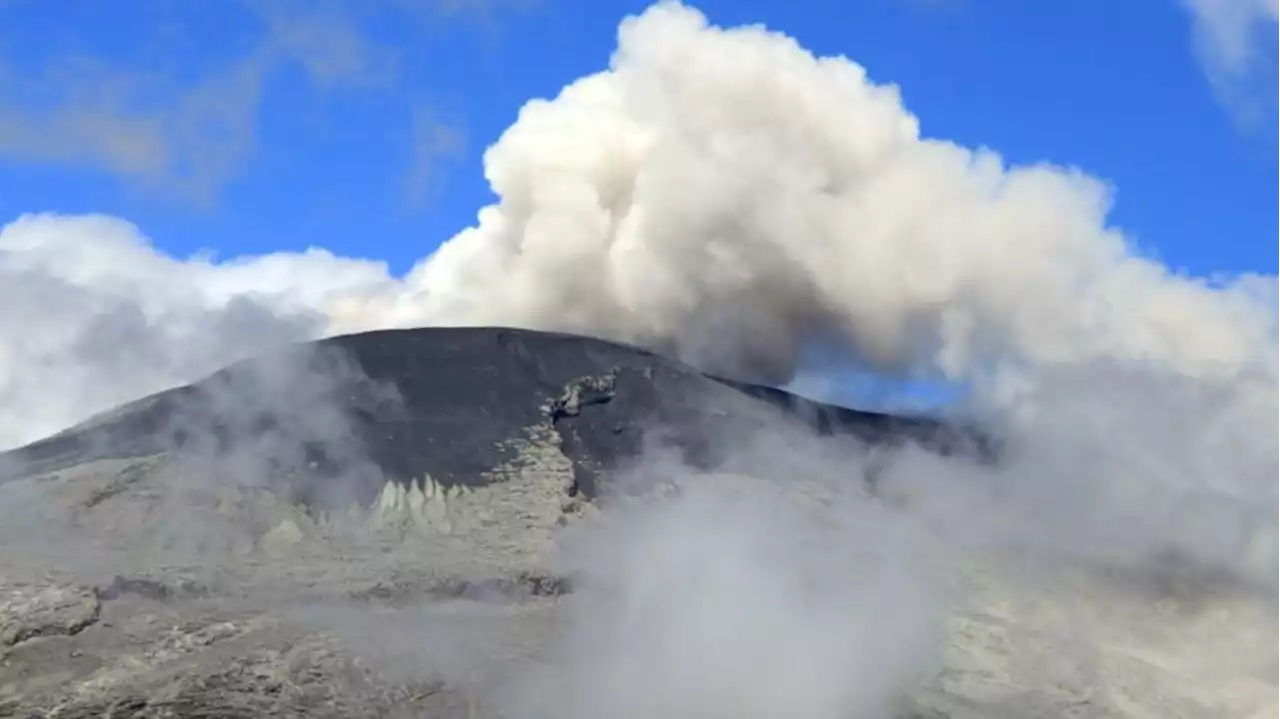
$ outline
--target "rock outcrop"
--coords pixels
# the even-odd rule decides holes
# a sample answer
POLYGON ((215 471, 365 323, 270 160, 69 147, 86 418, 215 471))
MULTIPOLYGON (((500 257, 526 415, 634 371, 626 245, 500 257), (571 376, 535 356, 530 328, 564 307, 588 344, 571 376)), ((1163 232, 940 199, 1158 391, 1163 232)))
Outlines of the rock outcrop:
POLYGON ((7 596, 0 599, 0 648, 11 647, 34 638, 57 636, 74 636, 98 620, 100 608, 100 602, 95 589, 91 587, 63 586, 50 586, 41 588, 11 588, 7 596))

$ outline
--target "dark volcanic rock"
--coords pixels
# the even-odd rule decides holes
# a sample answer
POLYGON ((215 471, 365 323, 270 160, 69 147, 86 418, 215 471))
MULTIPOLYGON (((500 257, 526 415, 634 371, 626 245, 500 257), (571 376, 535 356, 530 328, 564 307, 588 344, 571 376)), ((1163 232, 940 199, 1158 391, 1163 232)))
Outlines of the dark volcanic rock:
POLYGON ((428 474, 443 485, 484 483, 486 473, 512 458, 510 440, 524 437, 530 427, 551 422, 562 440, 562 451, 575 462, 579 492, 591 496, 599 491, 599 476, 638 454, 648 441, 669 444, 695 465, 712 466, 720 462, 717 440, 770 425, 788 414, 823 434, 848 434, 872 443, 916 441, 942 452, 975 447, 974 435, 933 421, 857 411, 809 401, 779 390, 709 377, 678 362, 629 346, 579 336, 497 328, 433 328, 362 333, 294 346, 231 366, 199 382, 133 402, 48 438, 0 456, 0 466, 18 467, 22 474, 53 471, 95 459, 135 457, 166 453, 189 457, 264 462, 281 475, 360 475, 360 501, 368 501, 387 477, 402 482, 428 474))

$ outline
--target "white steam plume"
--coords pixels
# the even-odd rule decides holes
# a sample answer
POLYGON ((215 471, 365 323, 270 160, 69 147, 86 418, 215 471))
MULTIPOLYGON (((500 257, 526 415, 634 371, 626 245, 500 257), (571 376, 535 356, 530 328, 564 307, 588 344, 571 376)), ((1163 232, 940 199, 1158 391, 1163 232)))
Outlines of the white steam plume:
POLYGON ((1120 475, 1142 487, 1125 506, 1166 508, 1203 493, 1268 503, 1275 493, 1277 405, 1275 276, 1203 279, 1180 274, 1136 252, 1106 221, 1107 188, 1080 172, 1047 166, 1004 168, 996 155, 921 137, 893 87, 872 85, 858 66, 843 58, 815 58, 788 38, 757 27, 722 30, 680 3, 661 3, 623 22, 611 70, 574 82, 553 101, 534 100, 486 155, 486 172, 501 200, 402 279, 392 279, 380 263, 342 259, 320 250, 214 262, 199 256, 182 262, 155 252, 130 224, 104 217, 24 216, 0 232, 0 401, 0 445, 34 439, 130 398, 192 379, 269 344, 347 330, 422 324, 499 324, 573 331, 653 345, 710 369, 782 382, 792 379, 803 351, 817 341, 883 371, 941 376, 966 383, 999 431, 1021 441, 1019 481, 1046 511, 1061 505, 1061 492, 1113 519, 1120 475), (1061 446, 1092 461, 1088 468, 1064 469, 1061 446))
POLYGON ((1007 168, 996 154, 923 138, 894 87, 873 85, 859 66, 843 58, 815 58, 790 39, 757 27, 721 30, 679 3, 662 3, 623 23, 611 70, 573 82, 554 101, 534 100, 486 155, 486 173, 501 201, 398 281, 380 263, 336 258, 322 250, 214 262, 161 257, 129 225, 104 217, 26 216, 4 229, 0 242, 5 314, 0 354, 0 393, 7 408, 0 445, 29 440, 122 400, 189 379, 271 341, 390 326, 498 324, 573 331, 654 346, 713 370, 782 382, 792 379, 805 346, 819 340, 878 370, 973 381, 1003 370, 1104 360, 1140 362, 1174 372, 1228 380, 1242 372, 1275 375, 1275 276, 1188 277, 1140 254, 1107 222, 1108 188, 1079 171, 1044 165, 1007 168), (55 399, 39 388, 52 384, 63 390, 55 399))
MULTIPOLYGON (((631 719, 651 716, 774 719, 797 716, 824 719, 890 717, 895 704, 932 669, 941 614, 950 594, 939 571, 945 552, 918 524, 863 496, 856 478, 864 458, 844 448, 841 464, 800 454, 777 460, 781 437, 765 434, 734 439, 754 442, 755 450, 741 449, 742 459, 764 460, 787 473, 771 477, 698 473, 651 455, 641 471, 677 490, 676 496, 625 499, 597 524, 582 525, 566 537, 562 562, 579 579, 549 661, 513 680, 506 702, 520 707, 512 716, 631 719)), ((836 451, 799 437, 793 449, 836 451)))
POLYGON ((345 308, 339 322, 510 324, 594 334, 656 347, 716 371, 779 382, 792 380, 804 351, 816 343, 883 372, 946 378, 972 388, 974 405, 1011 446, 998 493, 1013 514, 1054 517, 1040 524, 1058 547, 1130 562, 1169 552, 1217 565, 1222 562, 1275 586, 1277 387, 1276 276, 1193 277, 1148 258, 1107 222, 1109 188, 1078 170, 1051 166, 1006 167, 995 153, 922 137, 894 87, 871 84, 862 68, 843 58, 816 58, 785 36, 754 27, 720 30, 683 4, 664 2, 623 23, 610 69, 568 85, 554 101, 533 101, 486 155, 486 174, 501 201, 407 276, 408 292, 345 308))
MULTIPOLYGON (((500 201, 406 277, 408 292, 346 307, 340 323, 509 324, 594 334, 653 346, 715 371, 779 382, 790 380, 813 342, 843 350, 852 361, 886 372, 941 377, 973 386, 976 406, 1008 441, 1005 464, 988 472, 909 454, 885 474, 881 490, 904 501, 948 543, 1022 549, 1040 560, 1059 558, 1155 571, 1191 566, 1196 577, 1227 575, 1275 592, 1277 415, 1275 277, 1188 277, 1139 252, 1108 220, 1109 187, 1078 170, 1051 166, 1007 167, 996 154, 923 137, 893 87, 873 85, 861 68, 842 58, 815 58, 788 38, 758 28, 716 29, 691 8, 665 2, 623 23, 610 70, 572 83, 553 100, 531 102, 485 157, 486 174, 500 201)), ((556 696, 542 711, 553 716, 886 716, 894 691, 914 675, 929 647, 927 587, 932 575, 916 549, 876 534, 822 529, 812 512, 794 515, 809 531, 780 528, 712 493, 592 538, 604 556, 587 556, 574 568, 613 587, 574 624, 564 646, 566 673, 531 679, 537 688, 519 696, 556 696), (838 557, 825 562, 794 543, 814 534, 835 553, 882 546, 897 574, 850 570, 838 557), (814 585, 801 576, 806 558, 857 586, 814 585)), ((812 471, 780 474, 791 493, 813 482, 812 471)), ((1269 655, 1238 650, 1251 663, 1269 655)))
MULTIPOLYGON (((783 382, 792 379, 803 351, 817 341, 885 372, 944 376, 973 388, 978 406, 1017 446, 1019 484, 1046 512, 1070 501, 1094 509, 1094 525, 1115 519, 1115 505, 1166 508, 1206 493, 1274 507, 1277 421, 1276 277, 1203 278, 1182 275, 1138 253, 1106 222, 1107 188, 1080 172, 1048 166, 1005 168, 995 154, 922 138, 893 87, 872 85, 861 68, 844 58, 815 58, 790 39, 759 27, 719 30, 690 8, 667 1, 623 22, 610 70, 572 83, 554 101, 533 100, 486 156, 486 172, 501 201, 399 280, 378 263, 337 258, 322 250, 214 262, 198 257, 181 261, 155 253, 131 225, 105 217, 24 216, 0 232, 0 401, 0 445, 34 439, 119 402, 188 380, 273 343, 347 330, 423 324, 499 324, 573 331, 652 345, 714 370, 783 382), (1062 448, 1093 463, 1068 469, 1062 448)), ((1140 523, 1164 540, 1182 524, 1140 523)), ((1257 520, 1274 535, 1274 513, 1257 520)))
POLYGON ((325 304, 333 299, 389 282, 382 263, 340 259, 323 250, 232 259, 221 263, 198 257, 182 261, 162 255, 128 222, 105 216, 28 215, 0 229, 0 408, 0 446, 5 448, 43 437, 120 403, 196 379, 242 357, 260 353, 274 344, 312 338, 326 332, 325 304))
POLYGON ((999 364, 1072 362, 1111 359, 1154 361, 1193 375, 1231 373, 1242 365, 1275 364, 1274 305, 1265 295, 1275 278, 1213 281, 1183 276, 1135 251, 1120 232, 1107 226, 1108 187, 1079 171, 1051 166, 1005 167, 997 154, 924 138, 893 87, 871 84, 862 68, 843 58, 815 58, 787 37, 754 27, 726 30, 710 27, 698 12, 675 3, 662 3, 623 23, 610 70, 572 83, 553 101, 530 101, 516 122, 486 154, 486 173, 501 202, 482 211, 478 226, 455 237, 407 277, 411 291, 342 319, 355 323, 505 323, 597 334, 659 347, 716 369, 785 382, 793 373, 802 346, 816 340, 841 343, 855 358, 881 369, 938 373, 968 379, 999 364))

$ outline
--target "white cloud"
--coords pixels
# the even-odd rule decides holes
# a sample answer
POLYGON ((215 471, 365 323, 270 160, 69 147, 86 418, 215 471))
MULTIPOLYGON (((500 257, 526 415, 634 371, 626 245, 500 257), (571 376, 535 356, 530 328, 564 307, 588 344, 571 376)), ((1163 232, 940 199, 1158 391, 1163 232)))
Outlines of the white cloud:
POLYGON ((420 208, 432 192, 439 187, 441 166, 459 159, 465 151, 467 142, 466 132, 461 125, 442 120, 437 113, 424 106, 418 106, 413 112, 408 169, 405 176, 404 189, 407 205, 412 209, 420 208))
POLYGON ((1269 104, 1275 101, 1275 84, 1277 23, 1280 19, 1280 3, 1276 0, 1181 0, 1192 16, 1195 48, 1214 91, 1225 104, 1243 115, 1242 119, 1251 122, 1258 119, 1257 93, 1267 95, 1269 104), (1252 86, 1259 73, 1267 77, 1261 89, 1252 86))
MULTIPOLYGON (((681 4, 663 3, 623 23, 610 70, 575 81, 553 100, 533 100, 485 156, 486 174, 500 202, 481 211, 478 226, 463 231, 398 281, 363 274, 359 292, 345 293, 354 264, 320 255, 306 256, 308 274, 271 276, 270 301, 325 314, 328 331, 421 324, 495 323, 575 331, 656 346, 715 369, 787 382, 805 346, 816 340, 841 348, 850 359, 889 371, 934 374, 972 383, 1015 370, 1106 360, 1143 363, 1197 376, 1229 377, 1276 365, 1274 276, 1216 281, 1182 275, 1134 252, 1121 232, 1107 225, 1108 188, 1079 171, 1044 165, 1008 168, 996 154, 919 136, 917 120, 903 108, 895 87, 873 85, 859 66, 845 59, 815 58, 787 37, 756 28, 720 30, 681 4)), ((17 240, 39 230, 103 248, 101 219, 26 219, 6 230, 6 261, 12 268, 53 250, 17 240)), ((234 276, 260 295, 268 268, 292 267, 304 257, 193 265, 193 280, 223 289, 234 276)), ((455 139, 421 116, 420 149, 433 157, 455 139)), ((63 239, 57 277, 79 272, 88 252, 63 239)), ((159 307, 165 295, 151 296, 139 278, 135 297, 159 307)))
POLYGON ((387 87, 394 83, 400 70, 398 54, 394 48, 373 39, 366 30, 367 12, 361 12, 362 5, 341 0, 301 3, 290 0, 246 0, 245 5, 261 18, 266 30, 266 45, 283 57, 298 62, 314 82, 325 88, 346 86, 367 87, 387 87))
POLYGON ((198 257, 182 260, 159 253, 131 224, 111 217, 36 215, 19 218, 0 231, 0 365, 0 447, 33 440, 123 402, 198 378, 234 360, 260 352, 279 343, 313 338, 327 331, 327 306, 336 300, 383 287, 389 281, 383 263, 343 259, 322 250, 239 258, 219 263, 198 257))
MULTIPOLYGON (((220 37, 194 83, 163 65, 131 66, 96 57, 24 58, 22 62, 0 58, 0 157, 30 165, 48 164, 98 169, 166 198, 211 206, 225 187, 239 177, 256 149, 258 111, 268 84, 281 69, 297 66, 323 91, 385 91, 400 88, 403 50, 379 40, 370 29, 376 20, 421 23, 430 18, 491 18, 493 3, 423 2, 408 0, 376 5, 339 0, 301 3, 291 0, 245 0, 244 7, 251 13, 248 34, 220 37)), ((444 126, 434 140, 415 124, 413 146, 405 150, 415 158, 411 182, 420 184, 432 171, 425 163, 458 142, 458 130, 444 126)))
POLYGON ((208 204, 226 182, 235 177, 254 148, 254 123, 267 68, 264 57, 255 53, 208 74, 192 86, 177 88, 168 78, 151 71, 133 71, 111 67, 87 57, 58 63, 28 77, 15 68, 0 67, 0 155, 20 163, 89 166, 122 176, 160 194, 208 204))
POLYGON ((417 293, 408 303, 390 299, 397 322, 509 323, 592 333, 662 347, 695 361, 785 382, 806 342, 820 340, 841 345, 856 359, 885 369, 942 373, 957 379, 975 378, 1000 366, 1117 359, 1158 362, 1191 373, 1212 373, 1274 360, 1273 308, 1258 301, 1247 278, 1220 285, 1178 274, 1134 251, 1120 231, 1108 225, 1109 188, 1079 171, 1047 165, 1007 167, 996 154, 920 137, 916 119, 902 107, 896 88, 871 84, 860 67, 843 59, 813 57, 788 38, 757 28, 717 30, 692 10, 666 2, 623 24, 611 70, 575 81, 551 101, 533 100, 485 156, 486 175, 501 201, 481 212, 478 226, 463 232, 414 269, 407 281, 417 293))

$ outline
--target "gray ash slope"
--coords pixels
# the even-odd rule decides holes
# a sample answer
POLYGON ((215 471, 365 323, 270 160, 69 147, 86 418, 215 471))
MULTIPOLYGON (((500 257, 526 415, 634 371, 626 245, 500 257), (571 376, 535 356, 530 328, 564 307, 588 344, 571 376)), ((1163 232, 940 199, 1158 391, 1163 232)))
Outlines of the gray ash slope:
MULTIPOLYGON (((548 676, 576 679, 574 668, 561 665, 566 628, 598 609, 588 591, 567 598, 529 586, 528 580, 557 579, 549 559, 563 521, 579 517, 562 494, 577 469, 582 492, 597 492, 608 467, 628 462, 655 431, 688 455, 710 465, 721 433, 786 430, 779 418, 796 417, 822 433, 845 434, 871 443, 917 440, 942 452, 966 448, 967 434, 931 420, 903 419, 810 403, 783 392, 708 377, 659 356, 593 339, 499 329, 434 329, 361 334, 298 346, 241 363, 190 386, 147 397, 7 455, 28 478, 2 485, 6 521, 0 522, 0 717, 494 717, 531 715, 508 712, 511 687, 505 681, 548 676), (444 485, 487 482, 486 470, 530 449, 534 459, 552 458, 506 474, 505 484, 436 496, 406 527, 403 506, 309 517, 271 493, 236 489, 207 503, 205 482, 150 459, 156 453, 205 457, 243 469, 236 451, 289 463, 314 463, 346 477, 368 471, 391 479, 428 475, 444 485), (512 451, 505 442, 535 426, 557 442, 512 451), (310 443, 312 452, 287 452, 294 442, 310 443)), ((1144 581, 999 554, 966 556, 956 567, 950 606, 938 617, 937 673, 903 690, 899 719, 1022 719, 1024 717, 1276 717, 1275 604, 1247 594, 1152 594, 1144 581)), ((887 547, 911 570, 918 547, 879 533, 868 549, 887 547)), ((779 625, 770 616, 741 626, 771 635, 779 625)), ((752 481, 733 469, 708 481, 752 481)), ((558 701, 559 679, 538 692, 558 701)), ((787 552, 757 556, 763 562, 788 561, 787 552)), ((899 627, 897 598, 884 619, 899 627)), ((676 588, 638 573, 645 586, 676 588)), ((902 595, 901 610, 911 615, 912 592, 902 595)))
POLYGON ((776 389, 713 377, 661 356, 637 348, 581 336, 501 328, 434 328, 367 332, 293 346, 238 363, 190 385, 165 391, 126 405, 53 436, 0 455, 0 464, 23 474, 50 472, 98 459, 119 459, 173 452, 198 456, 233 456, 238 452, 267 457, 281 474, 355 477, 359 501, 369 501, 386 479, 403 482, 428 475, 444 486, 483 483, 487 472, 511 457, 503 445, 531 425, 551 421, 563 441, 562 451, 574 461, 578 493, 593 497, 601 491, 601 477, 655 443, 673 448, 691 465, 709 468, 718 464, 717 440, 790 417, 825 435, 846 435, 871 444, 915 442, 943 453, 984 451, 975 433, 934 420, 864 412, 812 401, 776 389))

